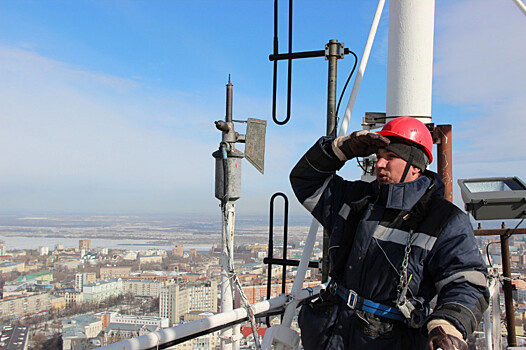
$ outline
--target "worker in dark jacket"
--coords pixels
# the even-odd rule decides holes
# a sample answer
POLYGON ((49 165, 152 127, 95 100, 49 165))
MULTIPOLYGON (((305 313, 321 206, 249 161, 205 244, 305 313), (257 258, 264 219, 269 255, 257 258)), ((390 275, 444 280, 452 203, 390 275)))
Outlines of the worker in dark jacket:
POLYGON ((379 133, 362 130, 335 139, 323 137, 305 154, 292 171, 290 177, 293 189, 298 199, 329 233, 329 258, 331 265, 331 281, 326 292, 317 300, 303 306, 299 316, 303 345, 305 349, 445 349, 467 349, 466 339, 475 330, 488 304, 489 294, 486 283, 487 269, 477 248, 471 224, 466 214, 443 198, 444 186, 438 175, 425 169, 432 160, 432 138, 426 126, 416 118, 402 117, 389 121, 379 133), (347 160, 357 157, 365 157, 376 153, 376 180, 371 183, 360 181, 347 181, 334 174, 347 160))

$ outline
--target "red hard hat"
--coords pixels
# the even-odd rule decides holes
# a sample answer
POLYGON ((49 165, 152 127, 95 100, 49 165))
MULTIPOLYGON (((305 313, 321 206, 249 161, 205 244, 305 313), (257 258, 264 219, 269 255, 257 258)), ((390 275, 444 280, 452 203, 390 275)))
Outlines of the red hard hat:
POLYGON ((431 134, 425 124, 413 117, 400 117, 393 119, 386 124, 378 134, 385 136, 390 136, 399 137, 421 146, 425 151, 429 159, 429 163, 432 163, 433 158, 432 153, 433 142, 431 134))

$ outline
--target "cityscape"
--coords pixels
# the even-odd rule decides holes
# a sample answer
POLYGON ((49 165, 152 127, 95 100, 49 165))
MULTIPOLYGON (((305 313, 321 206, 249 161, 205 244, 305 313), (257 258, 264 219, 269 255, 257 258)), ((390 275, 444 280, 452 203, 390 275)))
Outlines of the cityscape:
MULTIPOLYGON (((0 230, 0 264, 2 295, 0 303, 0 320, 4 325, 3 344, 16 337, 22 348, 45 349, 90 349, 203 318, 220 312, 221 250, 221 224, 218 218, 212 220, 172 218, 160 216, 83 216, 79 215, 31 216, 3 215, 0 230)), ((268 255, 268 225, 265 218, 239 219, 236 228, 234 260, 236 272, 249 302, 254 303, 267 299, 267 280, 268 266, 262 262, 268 255)), ((519 345, 523 344, 526 308, 526 281, 521 276, 525 275, 526 236, 510 236, 510 252, 514 291, 515 324, 519 345)), ((299 259, 309 223, 299 218, 288 226, 288 259, 299 259)), ((494 236, 477 237, 481 252, 489 262, 492 272, 499 274, 502 264, 498 237, 494 236)), ((220 344, 220 332, 216 331, 175 346, 176 349, 217 349, 220 344)), ((272 265, 271 298, 282 293, 282 266, 272 265)), ((273 257, 282 257, 283 226, 275 224, 273 257)), ((249 323, 241 327, 243 349, 255 348, 249 323)), ((318 269, 309 269, 304 287, 318 285, 322 275, 318 269)), ((469 342, 484 350, 483 323, 469 342)), ((289 266, 286 277, 286 290, 290 291, 296 270, 289 266)), ((311 260, 320 260, 322 253, 317 243, 311 260)), ((263 335, 267 326, 264 319, 258 320, 259 334, 263 335)), ((501 291, 500 304, 501 319, 505 320, 503 295, 501 291)), ((240 294, 236 293, 235 307, 241 307, 240 294)), ((501 324, 504 343, 507 328, 501 324)), ((270 320, 271 324, 280 321, 277 317, 270 320)))
MULTIPOLYGON (((3 215, 0 227, 0 268, 3 299, 0 303, 0 322, 16 328, 26 327, 25 341, 32 349, 55 348, 72 349, 98 347, 160 329, 206 317, 221 310, 219 305, 221 273, 221 222, 219 217, 211 220, 152 216, 92 216, 68 215, 29 216, 3 215)), ((267 299, 267 267, 262 260, 268 255, 268 225, 265 218, 240 219, 236 224, 235 268, 249 302, 254 303, 267 299)), ((288 226, 288 257, 300 259, 302 243, 308 229, 307 225, 288 226)), ((220 344, 219 331, 178 345, 178 349, 214 349, 220 344)), ((282 270, 281 266, 273 266, 272 298, 281 293, 282 270)), ((244 345, 247 349, 254 345, 249 325, 240 329, 245 336, 244 345)), ((283 224, 276 223, 274 230, 276 243, 283 238, 283 224)), ((294 272, 288 268, 286 290, 290 291, 294 272)), ((315 271, 311 271, 313 276, 307 280, 306 286, 318 284, 315 271)), ((281 257, 281 244, 275 243, 274 257, 281 257)), ((322 252, 317 246, 312 259, 318 259, 322 252)), ((234 306, 241 306, 238 293, 234 306)), ((9 326, 6 332, 14 332, 9 326)))

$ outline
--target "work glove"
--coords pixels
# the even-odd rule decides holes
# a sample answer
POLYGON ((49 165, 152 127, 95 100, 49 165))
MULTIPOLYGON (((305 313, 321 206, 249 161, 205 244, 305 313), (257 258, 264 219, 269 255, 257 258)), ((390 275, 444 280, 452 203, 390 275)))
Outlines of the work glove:
POLYGON ((435 350, 439 349, 448 350, 468 350, 468 344, 464 341, 460 332, 449 322, 445 320, 439 319, 434 319, 428 323, 427 327, 429 331, 428 336, 428 341, 427 350, 435 350))
POLYGON ((379 148, 385 148, 390 142, 390 140, 379 134, 370 132, 366 130, 361 130, 350 133, 351 134, 335 138, 332 144, 332 148, 334 153, 341 161, 345 161, 355 157, 365 157, 377 152, 379 148))

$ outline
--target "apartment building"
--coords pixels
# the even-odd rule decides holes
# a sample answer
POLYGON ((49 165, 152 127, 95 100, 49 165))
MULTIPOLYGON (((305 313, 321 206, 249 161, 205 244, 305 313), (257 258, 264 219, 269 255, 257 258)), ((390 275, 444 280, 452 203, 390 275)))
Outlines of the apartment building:
POLYGON ((113 278, 120 278, 125 277, 130 275, 131 271, 131 267, 129 266, 101 266, 99 270, 99 275, 101 280, 105 280, 113 278))
POLYGON ((0 320, 7 320, 37 313, 51 309, 50 294, 46 293, 35 294, 16 297, 0 300, 0 320))
POLYGON ((162 281, 148 280, 126 279, 123 280, 123 284, 124 294, 131 294, 136 297, 140 297, 155 298, 159 297, 161 293, 161 289, 168 284, 162 281))
POLYGON ((89 284, 96 282, 96 273, 77 273, 75 276, 75 290, 77 291, 81 291, 83 290, 83 286, 89 284))
POLYGON ((187 283, 186 287, 188 290, 189 304, 190 302, 189 311, 206 311, 217 312, 218 292, 218 285, 217 281, 213 280, 202 283, 204 282, 187 283))
POLYGON ((84 240, 79 240, 79 251, 85 250, 86 251, 90 251, 91 249, 91 240, 89 239, 82 239, 84 240))
POLYGON ((172 250, 172 255, 180 257, 183 257, 183 245, 175 245, 175 246, 172 250))
POLYGON ((180 323, 181 317, 189 311, 188 290, 179 284, 174 284, 161 288, 159 300, 159 316, 168 318, 170 320, 170 324, 176 324, 180 323))
POLYGON ((2 262, 4 263, 0 263, 0 273, 2 274, 12 272, 24 272, 25 270, 25 263, 23 262, 2 262))
POLYGON ((84 300, 82 291, 76 291, 72 288, 68 288, 66 289, 57 291, 53 294, 64 297, 66 303, 66 307, 71 307, 75 305, 80 305, 82 304, 84 300))
POLYGON ((140 264, 161 264, 162 262, 162 256, 158 255, 141 255, 137 257, 140 264))
POLYGON ((118 278, 108 280, 104 281, 100 281, 89 284, 84 285, 83 290, 84 302, 89 303, 94 303, 102 301, 107 299, 111 297, 122 295, 124 292, 123 287, 123 283, 122 279, 118 278))

